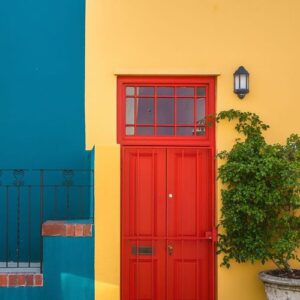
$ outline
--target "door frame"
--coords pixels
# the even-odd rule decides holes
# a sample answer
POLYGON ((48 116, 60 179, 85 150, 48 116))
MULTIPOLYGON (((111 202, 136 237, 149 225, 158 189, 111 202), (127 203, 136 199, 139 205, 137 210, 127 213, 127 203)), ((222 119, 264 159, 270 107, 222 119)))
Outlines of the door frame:
POLYGON ((120 208, 120 291, 120 299, 122 300, 122 277, 123 273, 122 254, 122 226, 123 222, 122 217, 122 212, 124 188, 123 183, 123 153, 125 148, 162 148, 166 149, 171 148, 197 148, 201 149, 205 148, 210 150, 211 154, 209 158, 211 167, 210 182, 211 202, 212 212, 210 217, 212 228, 212 246, 214 253, 212 261, 212 278, 213 278, 211 295, 213 300, 217 300, 217 256, 216 252, 217 232, 216 222, 217 218, 216 191, 216 159, 215 123, 214 121, 208 129, 208 136, 205 138, 180 138, 176 137, 172 138, 150 138, 143 136, 136 138, 127 138, 124 134, 124 115, 125 111, 124 98, 124 92, 126 84, 136 83, 146 85, 153 83, 188 83, 194 84, 201 83, 207 85, 208 93, 207 115, 215 115, 216 109, 215 91, 216 83, 216 76, 117 76, 117 141, 120 146, 120 199, 121 203, 120 208))

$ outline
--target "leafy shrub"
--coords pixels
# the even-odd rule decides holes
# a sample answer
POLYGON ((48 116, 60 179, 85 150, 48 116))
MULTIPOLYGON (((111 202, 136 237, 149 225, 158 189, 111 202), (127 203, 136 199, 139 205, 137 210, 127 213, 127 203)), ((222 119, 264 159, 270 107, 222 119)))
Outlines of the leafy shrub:
POLYGON ((287 140, 286 145, 276 144, 268 144, 262 133, 270 127, 262 122, 257 114, 246 112, 242 112, 235 110, 221 111, 217 116, 217 122, 224 120, 237 120, 235 130, 245 137, 241 139, 237 139, 231 150, 220 152, 217 156, 225 162, 219 168, 218 177, 224 185, 221 191, 222 203, 220 226, 221 230, 218 243, 218 253, 224 253, 222 265, 229 267, 230 261, 234 260, 239 263, 260 261, 264 263, 270 259, 278 268, 293 272, 290 265, 290 261, 295 259, 300 261, 296 251, 300 244, 300 187, 299 183, 300 173, 300 137, 293 133, 287 140))

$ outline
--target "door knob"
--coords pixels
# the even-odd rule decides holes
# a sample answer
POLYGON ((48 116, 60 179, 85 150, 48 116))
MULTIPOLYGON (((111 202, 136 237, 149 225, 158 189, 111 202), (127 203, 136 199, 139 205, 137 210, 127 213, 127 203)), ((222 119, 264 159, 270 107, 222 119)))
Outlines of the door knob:
POLYGON ((168 243, 167 249, 169 257, 170 256, 173 254, 174 250, 174 249, 173 245, 169 244, 168 243))

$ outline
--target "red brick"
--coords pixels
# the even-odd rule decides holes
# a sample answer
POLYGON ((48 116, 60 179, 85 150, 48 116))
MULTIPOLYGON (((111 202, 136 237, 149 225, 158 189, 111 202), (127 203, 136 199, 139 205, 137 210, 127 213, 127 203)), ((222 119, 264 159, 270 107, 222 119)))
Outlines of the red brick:
POLYGON ((0 274, 0 287, 6 287, 8 284, 8 276, 5 274, 0 274))
POLYGON ((84 227, 84 236, 91 236, 92 234, 92 224, 85 224, 84 227))
POLYGON ((67 224, 65 225, 66 227, 66 236, 74 236, 75 234, 75 225, 73 224, 67 224))
POLYGON ((34 275, 33 274, 30 274, 26 275, 26 286, 34 286, 34 275))
POLYGON ((25 279, 25 275, 21 274, 9 274, 8 277, 8 286, 25 286, 26 281, 25 279))
POLYGON ((62 222, 47 222, 43 224, 42 229, 42 235, 45 236, 65 236, 66 234, 66 227, 64 223, 62 222))
POLYGON ((35 274, 34 277, 34 285, 37 286, 43 286, 43 275, 41 274, 35 274))
POLYGON ((83 236, 83 232, 84 224, 76 224, 75 227, 75 236, 83 236))

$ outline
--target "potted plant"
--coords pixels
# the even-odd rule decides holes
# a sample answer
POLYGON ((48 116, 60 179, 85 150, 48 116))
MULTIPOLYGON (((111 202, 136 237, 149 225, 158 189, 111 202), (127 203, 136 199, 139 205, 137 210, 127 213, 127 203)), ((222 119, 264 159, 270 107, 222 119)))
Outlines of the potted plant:
POLYGON ((222 265, 230 268, 230 261, 234 260, 239 263, 259 261, 263 264, 268 261, 272 261, 277 268, 258 274, 265 285, 265 289, 269 300, 281 299, 300 300, 300 270, 291 268, 291 261, 299 267, 299 257, 296 252, 300 245, 300 188, 299 184, 300 174, 300 139, 298 135, 292 134, 284 145, 267 143, 262 133, 270 127, 262 122, 256 113, 242 112, 235 110, 221 111, 217 116, 217 122, 224 120, 236 120, 235 130, 244 137, 237 139, 231 150, 221 152, 217 155, 224 163, 218 169, 218 178, 223 183, 221 192, 222 202, 221 217, 219 225, 220 231, 218 243, 218 254, 223 253, 222 265))

